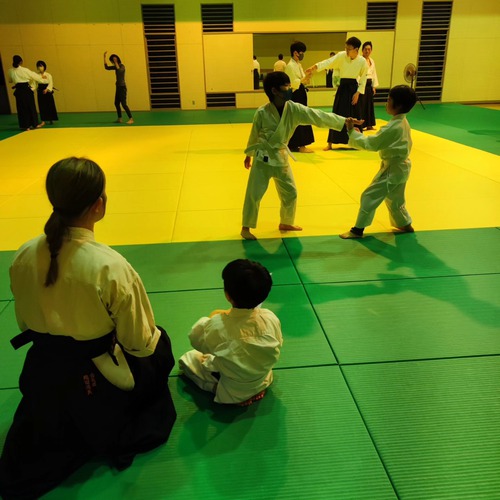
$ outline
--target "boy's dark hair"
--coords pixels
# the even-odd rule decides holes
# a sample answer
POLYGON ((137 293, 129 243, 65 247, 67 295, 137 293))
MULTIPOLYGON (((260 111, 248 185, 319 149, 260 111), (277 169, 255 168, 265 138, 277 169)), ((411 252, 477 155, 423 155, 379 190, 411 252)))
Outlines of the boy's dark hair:
POLYGON ((118 64, 121 64, 121 60, 119 56, 115 54, 111 54, 109 58, 109 60, 113 65, 114 63, 113 58, 116 57, 117 59, 118 64))
POLYGON ((280 53, 278 56, 278 59, 281 60, 283 59, 283 54, 280 53))
POLYGON ((367 41, 365 42, 364 42, 362 46, 362 50, 364 50, 365 47, 369 45, 372 49, 373 47, 372 43, 371 41, 367 41))
POLYGON ((280 86, 285 85, 290 83, 290 79, 286 73, 281 71, 274 71, 269 73, 265 76, 263 84, 264 90, 270 101, 270 102, 274 102, 274 95, 272 92, 272 87, 280 91, 280 86))
POLYGON ((306 52, 307 48, 305 44, 303 42, 297 41, 293 43, 292 43, 290 47, 290 51, 292 58, 293 56, 293 54, 295 51, 300 52, 306 52))
POLYGON ((361 41, 359 38, 355 37, 351 37, 347 39, 345 43, 347 45, 351 45, 353 48, 358 49, 361 47, 361 41))
POLYGON ((398 108, 400 113, 408 113, 414 106, 417 100, 417 97, 415 91, 407 85, 399 85, 394 87, 390 91, 388 96, 392 98, 394 108, 398 108))
POLYGON ((232 300, 234 308, 247 309, 252 309, 263 302, 268 296, 272 286, 272 279, 268 270, 258 262, 251 261, 247 259, 237 259, 226 265, 222 272, 222 276, 224 283, 224 290, 232 300))

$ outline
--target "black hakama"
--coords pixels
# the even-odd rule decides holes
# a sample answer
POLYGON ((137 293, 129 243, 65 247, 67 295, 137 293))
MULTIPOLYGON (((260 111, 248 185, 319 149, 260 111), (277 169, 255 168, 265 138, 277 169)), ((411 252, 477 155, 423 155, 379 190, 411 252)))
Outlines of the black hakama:
POLYGON ((57 121, 58 117, 54 99, 53 92, 48 92, 44 94, 43 92, 48 86, 48 84, 38 84, 37 92, 39 109, 40 113, 40 117, 42 121, 57 121))
POLYGON ((7 500, 13 498, 37 498, 57 486, 86 462, 92 459, 103 459, 120 471, 131 465, 136 454, 148 451, 167 441, 176 416, 168 385, 168 376, 175 363, 169 338, 163 329, 155 351, 151 356, 139 358, 124 352, 135 381, 135 388, 130 391, 121 390, 109 382, 97 369, 91 359, 105 352, 111 352, 115 337, 113 333, 92 341, 76 341, 72 338, 26 331, 11 341, 19 347, 33 340, 33 345, 28 351, 20 378, 20 389, 22 397, 6 439, 0 462, 0 495, 7 500))
MULTIPOLYGON (((347 117, 360 118, 360 99, 354 107, 352 104, 352 98, 358 89, 358 83, 356 79, 352 79, 342 78, 336 93, 333 105, 333 112, 341 116, 347 117)), ((343 129, 340 131, 330 129, 327 142, 334 144, 347 144, 349 140, 346 126, 344 125, 343 129)))
POLYGON ((361 128, 374 127, 376 124, 375 114, 374 111, 374 98, 372 83, 372 79, 367 79, 364 95, 360 95, 361 107, 361 118, 365 120, 361 128))
POLYGON ((254 89, 257 90, 260 88, 260 77, 259 70, 256 68, 254 68, 253 73, 253 81, 254 89))
POLYGON ((32 128, 36 128, 38 124, 38 117, 35 104, 34 93, 28 82, 24 83, 16 83, 14 94, 16 101, 17 113, 18 117, 19 127, 26 130, 32 128))
MULTIPOLYGON (((304 126, 297 126, 292 136, 289 141, 288 146, 291 151, 296 150, 302 146, 306 146, 314 142, 314 136, 311 124, 304 126)), ((297 90, 293 92, 291 100, 304 105, 307 106, 307 93, 306 89, 302 83, 297 90)))

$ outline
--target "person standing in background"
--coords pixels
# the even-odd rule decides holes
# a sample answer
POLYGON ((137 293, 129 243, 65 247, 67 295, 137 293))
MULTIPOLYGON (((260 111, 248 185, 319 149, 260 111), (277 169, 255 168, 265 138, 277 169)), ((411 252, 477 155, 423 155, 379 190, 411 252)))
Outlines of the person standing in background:
MULTIPOLYGON (((286 67, 285 71, 290 80, 293 93, 291 99, 293 101, 307 106, 307 91, 306 86, 310 81, 310 76, 306 76, 304 71, 300 62, 304 59, 304 54, 307 50, 306 46, 303 42, 297 41, 290 45, 291 58, 286 67)), ((296 127, 295 131, 288 144, 289 149, 294 152, 309 153, 313 153, 312 149, 305 147, 314 142, 314 136, 311 125, 300 126, 296 127)))
POLYGON ((32 82, 43 83, 48 83, 40 75, 22 66, 23 61, 20 55, 13 55, 13 67, 8 70, 9 82, 14 84, 14 94, 16 101, 16 105, 19 125, 20 129, 29 130, 42 127, 46 124, 44 122, 38 123, 38 117, 34 97, 34 92, 32 86, 32 82))
POLYGON ((254 89, 257 90, 260 88, 260 64, 257 60, 257 58, 254 54, 253 59, 253 75, 254 89))
MULTIPOLYGON (((326 69, 326 87, 329 88, 333 88, 333 72, 334 70, 330 68, 326 69)), ((330 58, 334 56, 335 56, 335 52, 330 52, 330 58)))
POLYGON ((278 60, 274 63, 274 71, 280 71, 285 72, 286 68, 286 64, 283 60, 283 54, 280 53, 278 56, 278 60))
POLYGON ((104 54, 104 66, 107 71, 115 71, 116 75, 116 88, 114 104, 116 108, 118 117, 116 121, 118 123, 122 123, 122 114, 120 106, 121 105, 127 114, 129 120, 125 123, 130 124, 134 123, 131 112, 127 104, 127 89, 125 81, 125 67, 121 62, 120 58, 116 54, 112 54, 109 59, 112 65, 108 65, 106 60, 107 50, 104 54))
MULTIPOLYGON (((330 67, 335 70, 339 70, 340 84, 335 96, 333 107, 333 112, 340 115, 349 117, 360 118, 360 108, 358 101, 361 94, 364 95, 367 75, 367 65, 366 60, 358 53, 362 42, 356 37, 351 37, 346 40, 345 46, 345 50, 326 60, 319 62, 307 69, 307 74, 312 75, 315 71, 319 71, 330 67)), ((324 150, 332 150, 332 144, 348 144, 349 138, 345 125, 342 131, 330 130, 328 137, 328 143, 324 150)), ((334 80, 336 76, 334 73, 334 80)))
POLYGON ((373 131, 376 124, 374 109, 374 97, 376 93, 376 89, 379 85, 376 70, 375 63, 371 57, 372 47, 371 41, 368 41, 362 44, 362 54, 366 61, 368 66, 367 75, 367 80, 365 89, 365 93, 361 97, 361 118, 365 120, 362 127, 373 131))
POLYGON ((46 79, 47 83, 39 84, 37 86, 38 105, 42 122, 48 122, 53 125, 53 121, 58 121, 58 116, 53 95, 54 90, 53 85, 53 79, 51 74, 46 71, 46 63, 40 59, 36 64, 39 73, 43 79, 46 79))

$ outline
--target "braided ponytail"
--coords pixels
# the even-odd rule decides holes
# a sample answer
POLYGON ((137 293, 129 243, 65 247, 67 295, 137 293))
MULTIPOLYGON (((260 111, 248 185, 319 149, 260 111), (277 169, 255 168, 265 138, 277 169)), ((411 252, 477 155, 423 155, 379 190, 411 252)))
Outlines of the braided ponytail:
POLYGON ((104 172, 94 161, 84 158, 69 157, 56 163, 49 169, 46 181, 46 188, 49 199, 54 208, 52 213, 46 223, 44 229, 50 253, 50 263, 45 282, 46 287, 50 286, 55 283, 58 277, 58 255, 69 232, 69 228, 75 219, 82 215, 94 204, 104 191, 105 179, 104 172))

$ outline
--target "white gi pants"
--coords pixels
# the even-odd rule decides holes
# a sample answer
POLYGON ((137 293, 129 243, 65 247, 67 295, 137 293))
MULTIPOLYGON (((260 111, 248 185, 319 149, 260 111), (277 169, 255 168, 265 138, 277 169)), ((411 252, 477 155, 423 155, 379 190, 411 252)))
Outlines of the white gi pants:
POLYGON ((212 370, 204 365, 204 362, 208 361, 209 363, 213 359, 213 355, 205 354, 193 349, 185 353, 179 360, 179 368, 183 371, 184 375, 194 382, 199 387, 203 390, 210 392, 215 393, 218 381, 218 379, 212 374, 212 370))
POLYGON ((281 204, 280 211, 280 224, 293 225, 295 218, 297 195, 297 191, 291 167, 289 165, 284 167, 274 167, 267 164, 258 159, 254 159, 253 166, 251 167, 247 186, 243 210, 243 219, 242 226, 252 228, 256 228, 261 199, 267 190, 271 178, 273 178, 281 204))
POLYGON ((397 166, 382 162, 380 171, 377 174, 368 188, 362 193, 360 205, 355 227, 362 228, 369 226, 372 222, 377 208, 384 200, 389 211, 390 219, 392 225, 399 228, 411 224, 412 220, 410 215, 406 209, 405 202, 405 189, 409 174, 411 165, 409 161, 397 166))

